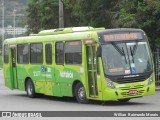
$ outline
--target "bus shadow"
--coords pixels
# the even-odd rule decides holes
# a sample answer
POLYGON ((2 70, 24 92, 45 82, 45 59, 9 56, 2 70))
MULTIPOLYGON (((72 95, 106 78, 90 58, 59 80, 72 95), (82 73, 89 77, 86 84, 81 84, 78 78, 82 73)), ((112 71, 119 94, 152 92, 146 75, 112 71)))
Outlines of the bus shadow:
POLYGON ((69 103, 77 103, 76 99, 72 97, 61 97, 49 96, 43 95, 45 96, 39 96, 34 98, 30 98, 25 94, 10 94, 6 96, 12 96, 22 98, 22 97, 28 99, 33 100, 33 101, 38 99, 40 100, 44 100, 48 101, 46 100, 51 101, 59 102, 63 102, 66 103, 64 102, 69 103))
MULTIPOLYGON (((139 105, 150 105, 151 103, 133 102, 133 101, 126 102, 114 101, 107 101, 103 102, 103 101, 90 100, 88 104, 85 105, 96 105, 100 106, 98 105, 103 106, 129 106, 134 105, 132 106, 139 105)), ((75 98, 71 97, 58 97, 43 95, 45 96, 37 97, 34 99, 39 99, 53 101, 67 103, 73 103, 78 104, 78 103, 75 98)), ((17 94, 13 96, 17 96, 22 97, 27 97, 27 98, 29 97, 25 94, 17 94)), ((31 97, 30 99, 32 99, 31 97)))
MULTIPOLYGON (((88 104, 89 105, 94 105, 109 106, 122 106, 127 105, 125 106, 132 105, 143 105, 148 104, 150 103, 145 103, 135 102, 131 101, 127 102, 111 101, 104 101, 106 102, 94 100, 90 100, 88 104)), ((43 98, 44 99, 54 101, 66 103, 73 103, 78 104, 78 103, 75 98, 71 97, 58 97, 48 96, 44 95, 43 98)))
POLYGON ((44 95, 43 98, 44 99, 52 101, 62 102, 71 103, 77 103, 76 99, 73 97, 60 97, 48 96, 44 95))
MULTIPOLYGON (((107 101, 103 102, 103 101, 90 100, 88 104, 85 105, 93 105, 97 106, 95 105, 100 106, 132 106, 139 105, 137 106, 142 105, 149 105, 152 103, 148 103, 136 102, 131 101, 127 102, 113 101, 107 101)), ((71 97, 56 97, 48 96, 44 96, 44 100, 45 99, 53 101, 57 101, 65 103, 72 103, 79 104, 76 100, 75 98, 71 97)))
POLYGON ((146 103, 136 102, 128 101, 130 102, 126 102, 112 101, 107 101, 103 103, 102 102, 102 106, 130 106, 134 105, 132 106, 139 105, 137 106, 142 105, 148 105, 151 103, 146 103))

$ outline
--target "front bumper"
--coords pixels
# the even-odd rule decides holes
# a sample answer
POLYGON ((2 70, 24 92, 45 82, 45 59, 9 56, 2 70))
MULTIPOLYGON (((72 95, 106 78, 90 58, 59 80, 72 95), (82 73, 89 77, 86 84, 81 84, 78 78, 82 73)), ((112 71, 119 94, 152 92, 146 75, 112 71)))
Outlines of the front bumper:
POLYGON ((106 87, 102 92, 102 97, 103 95, 102 99, 103 101, 114 100, 122 99, 131 98, 136 98, 145 96, 152 95, 155 93, 155 85, 154 81, 151 85, 147 85, 147 81, 145 82, 130 83, 128 84, 117 84, 115 85, 116 87, 117 88, 113 89, 106 87), (129 92, 130 90, 137 91, 136 93, 131 93, 129 92))

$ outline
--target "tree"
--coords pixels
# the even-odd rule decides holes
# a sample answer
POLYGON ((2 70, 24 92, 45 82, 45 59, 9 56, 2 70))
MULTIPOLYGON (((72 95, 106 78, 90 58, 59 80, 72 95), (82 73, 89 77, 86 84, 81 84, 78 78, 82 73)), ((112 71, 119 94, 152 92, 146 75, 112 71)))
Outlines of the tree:
POLYGON ((59 15, 58 17, 59 13, 59 6, 58 2, 59 4, 58 0, 41 0, 43 1, 39 3, 41 3, 39 7, 40 7, 40 12, 41 16, 40 14, 41 18, 40 17, 41 21, 41 28, 44 29, 49 29, 55 27, 53 28, 58 28, 58 23, 59 15))
POLYGON ((133 1, 127 0, 123 0, 119 3, 119 7, 120 11, 117 15, 117 19, 116 23, 117 27, 129 27, 140 28, 144 30, 147 34, 149 38, 149 39, 153 52, 156 47, 157 46, 155 45, 160 43, 160 9, 159 0, 137 0, 133 1))
POLYGON ((77 3, 75 11, 76 15, 79 16, 80 21, 79 24, 80 25, 82 25, 87 26, 85 25, 96 27, 103 27, 110 28, 114 26, 114 23, 112 22, 114 15, 116 12, 115 6, 116 6, 118 0, 113 0, 115 1, 111 0, 77 0, 77 3))
POLYGON ((58 9, 58 0, 30 0, 30 2, 28 4, 27 13, 28 13, 27 17, 28 17, 27 21, 29 34, 30 32, 34 33, 38 33, 40 30, 44 29, 57 28, 58 26, 58 11, 57 13, 58 9))
MULTIPOLYGON (((64 23, 65 27, 80 26, 85 26, 102 27, 111 28, 116 25, 114 25, 114 17, 113 19, 116 10, 117 0, 73 0, 63 0, 64 4, 64 23)), ((58 28, 59 12, 59 6, 58 1, 60 0, 30 0, 27 10, 28 14, 28 18, 27 22, 28 24, 28 28, 29 32, 38 33, 40 30, 45 29, 49 29, 58 28)))
POLYGON ((40 10, 39 6, 40 2, 39 4, 39 0, 32 0, 28 3, 28 7, 27 10, 26 10, 28 14, 27 16, 28 20, 27 18, 28 30, 29 34, 30 32, 37 33, 41 27, 40 15, 39 8, 40 10))
POLYGON ((77 15, 75 11, 76 11, 77 7, 77 4, 78 0, 63 0, 64 4, 64 23, 65 27, 72 27, 79 26, 79 22, 80 20, 79 17, 80 19, 79 15, 77 15))
MULTIPOLYGON (((28 32, 37 33, 41 30, 46 29, 54 29, 60 27, 58 26, 59 20, 59 0, 30 0, 30 3, 29 1, 27 10, 28 14, 28 18, 27 20, 28 28, 28 32)), ((72 26, 74 26, 74 20, 75 18, 72 12, 73 7, 74 6, 72 5, 76 3, 71 1, 73 0, 65 0, 64 3, 64 13, 65 27, 72 26)))

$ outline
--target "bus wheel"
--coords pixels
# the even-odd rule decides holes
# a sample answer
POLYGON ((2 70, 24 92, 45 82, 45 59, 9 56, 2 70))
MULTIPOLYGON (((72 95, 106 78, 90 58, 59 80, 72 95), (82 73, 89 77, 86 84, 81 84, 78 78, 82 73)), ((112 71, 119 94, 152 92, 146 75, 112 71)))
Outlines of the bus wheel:
POLYGON ((76 99, 79 103, 86 104, 90 101, 86 98, 86 93, 84 88, 82 84, 80 83, 79 82, 76 86, 75 91, 75 95, 76 99))
POLYGON ((36 94, 35 95, 35 90, 34 85, 32 81, 32 80, 29 79, 27 82, 26 86, 26 90, 27 94, 30 98, 34 98, 36 94))
POLYGON ((131 99, 120 99, 117 101, 122 102, 127 102, 131 99))

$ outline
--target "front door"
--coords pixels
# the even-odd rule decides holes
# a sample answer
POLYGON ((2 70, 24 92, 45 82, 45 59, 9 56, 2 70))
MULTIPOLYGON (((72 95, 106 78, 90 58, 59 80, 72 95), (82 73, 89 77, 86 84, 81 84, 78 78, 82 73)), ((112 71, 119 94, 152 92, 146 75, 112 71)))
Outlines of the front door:
POLYGON ((98 96, 97 80, 97 63, 96 50, 96 46, 94 45, 87 45, 86 48, 87 65, 88 79, 89 97, 90 95, 90 97, 94 97, 98 96))
POLYGON ((11 48, 11 65, 12 67, 11 72, 13 83, 13 88, 18 88, 17 74, 16 63, 16 48, 11 48))

